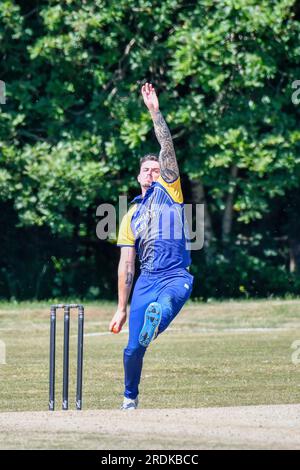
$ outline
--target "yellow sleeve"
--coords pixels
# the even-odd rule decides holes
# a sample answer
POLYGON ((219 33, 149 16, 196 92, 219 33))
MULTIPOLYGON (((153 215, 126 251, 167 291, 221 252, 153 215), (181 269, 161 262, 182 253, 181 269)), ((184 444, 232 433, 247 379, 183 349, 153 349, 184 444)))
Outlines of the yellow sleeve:
POLYGON ((132 216, 136 208, 136 205, 133 205, 129 210, 125 216, 124 216, 120 225, 120 227, 117 241, 117 245, 120 246, 133 246, 135 245, 135 241, 133 233, 131 227, 131 222, 132 216))
POLYGON ((181 188, 180 176, 174 182, 170 183, 166 182, 162 177, 161 175, 160 175, 157 181, 159 183, 164 187, 172 198, 174 202, 182 204, 183 202, 183 196, 181 188))

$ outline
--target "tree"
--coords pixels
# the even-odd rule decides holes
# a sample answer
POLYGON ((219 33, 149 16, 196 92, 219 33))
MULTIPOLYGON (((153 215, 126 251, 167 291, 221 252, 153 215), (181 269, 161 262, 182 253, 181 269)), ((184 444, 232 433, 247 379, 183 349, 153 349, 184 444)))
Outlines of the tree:
MULTIPOLYGON (((300 12, 296 0, 259 1, 251 0, 146 1, 32 0, 28 2, 5 0, 0 11, 1 64, 0 79, 6 82, 7 99, 0 112, 0 202, 14 209, 19 227, 49 229, 53 235, 89 245, 91 252, 95 253, 95 211, 100 202, 116 202, 119 194, 133 195, 138 188, 135 178, 138 166, 136 158, 146 152, 158 150, 151 123, 138 95, 143 80, 153 81, 160 94, 161 107, 171 129, 182 173, 190 183, 192 200, 206 202, 206 239, 204 252, 195 256, 195 274, 206 277, 206 286, 200 285, 197 295, 243 295, 243 289, 254 294, 271 293, 273 288, 269 281, 256 288, 251 278, 271 269, 274 276, 283 271, 281 293, 291 286, 287 262, 289 255, 298 269, 300 238, 285 225, 279 229, 280 242, 272 241, 275 257, 266 248, 272 237, 272 227, 284 212, 285 201, 299 191, 299 107, 292 102, 292 83, 300 77, 299 56, 300 12), (227 279, 221 287, 218 275, 227 279), (281 250, 282 239, 286 236, 285 249, 281 250)), ((289 213, 290 221, 298 218, 298 208, 294 204, 289 213)))

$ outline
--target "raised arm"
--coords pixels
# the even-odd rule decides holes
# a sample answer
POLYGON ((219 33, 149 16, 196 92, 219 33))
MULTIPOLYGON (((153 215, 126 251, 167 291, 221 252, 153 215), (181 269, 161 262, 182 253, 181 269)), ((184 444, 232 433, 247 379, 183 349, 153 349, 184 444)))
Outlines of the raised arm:
POLYGON ((156 136, 161 148, 159 156, 159 160, 161 175, 166 182, 172 182, 179 177, 179 171, 172 139, 169 129, 159 109, 159 102, 154 87, 150 84, 146 83, 141 90, 144 102, 150 113, 154 124, 154 128, 156 136))

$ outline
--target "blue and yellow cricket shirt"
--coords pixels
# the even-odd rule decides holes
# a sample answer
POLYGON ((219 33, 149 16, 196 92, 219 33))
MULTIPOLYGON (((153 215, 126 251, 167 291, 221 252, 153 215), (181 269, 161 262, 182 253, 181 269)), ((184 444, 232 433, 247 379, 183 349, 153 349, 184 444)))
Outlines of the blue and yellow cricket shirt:
POLYGON ((182 268, 186 268, 191 264, 190 254, 187 244, 188 234, 187 225, 185 221, 183 198, 181 187, 180 177, 171 183, 165 182, 161 176, 147 190, 144 196, 138 196, 132 201, 132 205, 127 213, 124 217, 121 223, 117 242, 118 246, 135 246, 141 265, 141 269, 142 273, 158 273, 182 268))

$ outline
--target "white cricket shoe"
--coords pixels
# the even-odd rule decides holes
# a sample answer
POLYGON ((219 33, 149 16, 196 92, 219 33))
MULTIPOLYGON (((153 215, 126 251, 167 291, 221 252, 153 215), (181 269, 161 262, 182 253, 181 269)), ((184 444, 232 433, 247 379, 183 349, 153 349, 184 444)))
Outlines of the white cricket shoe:
POLYGON ((131 399, 124 397, 123 403, 121 407, 121 410, 133 410, 137 408, 138 406, 138 398, 134 399, 131 399))

